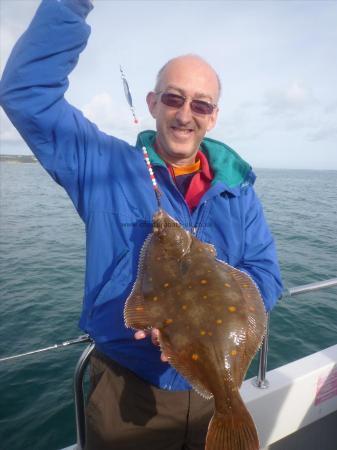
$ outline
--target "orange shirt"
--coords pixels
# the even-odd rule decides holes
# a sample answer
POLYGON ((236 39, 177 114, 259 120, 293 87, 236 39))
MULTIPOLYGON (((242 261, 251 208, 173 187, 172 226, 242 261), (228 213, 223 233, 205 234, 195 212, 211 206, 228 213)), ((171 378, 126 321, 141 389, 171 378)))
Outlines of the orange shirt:
POLYGON ((210 187, 213 176, 206 157, 201 151, 198 151, 196 158, 196 162, 190 165, 175 167, 168 165, 168 168, 178 188, 183 195, 191 211, 196 207, 204 194, 210 187))

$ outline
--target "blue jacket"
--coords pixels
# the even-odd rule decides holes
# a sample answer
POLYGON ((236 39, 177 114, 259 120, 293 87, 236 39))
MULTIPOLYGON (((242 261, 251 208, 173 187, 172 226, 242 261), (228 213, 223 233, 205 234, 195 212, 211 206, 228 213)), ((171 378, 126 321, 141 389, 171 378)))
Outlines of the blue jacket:
MULTIPOLYGON (((135 280, 140 249, 151 229, 152 216, 156 208, 156 200, 140 146, 134 146, 102 132, 66 101, 64 95, 68 85, 68 75, 75 66, 80 53, 85 47, 91 29, 84 20, 92 5, 86 0, 44 0, 40 6, 30 26, 14 47, 1 80, 0 93, 1 104, 12 122, 45 169, 67 192, 86 227, 86 264, 85 289, 80 327, 94 338, 99 349, 152 384, 171 390, 189 389, 189 385, 172 367, 160 361, 160 351, 147 339, 136 341, 132 330, 124 328, 123 306, 135 280)), ((267 310, 271 309, 281 294, 282 289, 274 242, 266 223, 260 203, 252 187, 255 177, 249 165, 226 145, 211 139, 204 139, 201 150, 206 154, 214 174, 212 186, 204 195, 196 209, 191 214, 184 199, 176 187, 164 163, 153 149, 155 133, 148 131, 139 136, 139 143, 146 145, 162 195, 162 207, 200 239, 215 245, 218 258, 250 274, 260 288, 267 310)))

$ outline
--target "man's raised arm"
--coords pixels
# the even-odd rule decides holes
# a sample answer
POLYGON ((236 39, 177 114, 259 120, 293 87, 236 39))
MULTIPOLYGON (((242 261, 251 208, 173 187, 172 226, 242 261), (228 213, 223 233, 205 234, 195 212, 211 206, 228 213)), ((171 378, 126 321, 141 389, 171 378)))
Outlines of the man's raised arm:
POLYGON ((80 178, 85 175, 79 172, 85 170, 83 163, 88 146, 88 141, 96 139, 98 132, 96 127, 83 117, 82 113, 70 105, 63 97, 68 85, 68 75, 74 68, 81 52, 85 48, 91 29, 84 20, 92 7, 90 0, 43 0, 28 28, 17 42, 9 58, 0 83, 0 103, 10 119, 28 145, 42 164, 55 180, 64 186, 77 208, 79 207, 79 195, 80 178))

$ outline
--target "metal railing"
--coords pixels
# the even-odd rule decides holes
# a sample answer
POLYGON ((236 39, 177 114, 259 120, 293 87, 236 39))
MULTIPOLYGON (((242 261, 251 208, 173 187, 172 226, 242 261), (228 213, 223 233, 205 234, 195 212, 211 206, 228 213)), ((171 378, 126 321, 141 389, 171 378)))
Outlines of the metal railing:
POLYGON ((76 424, 77 442, 77 446, 78 450, 84 449, 85 445, 85 399, 84 393, 83 382, 85 371, 89 361, 90 356, 95 346, 94 342, 91 342, 85 349, 82 353, 77 363, 74 374, 74 396, 75 408, 76 424))
MULTIPOLYGON (((266 334, 260 349, 259 355, 259 359, 258 372, 257 377, 253 380, 253 384, 258 388, 265 389, 269 387, 268 379, 266 379, 267 365, 268 348, 269 334, 269 315, 268 313, 267 325, 267 329, 266 334)), ((292 297, 297 295, 314 291, 330 287, 337 286, 337 278, 332 278, 324 281, 311 283, 304 285, 299 286, 286 289, 282 294, 281 299, 283 298, 292 297)))
POLYGON ((270 317, 270 313, 267 314, 266 333, 262 343, 259 353, 259 357, 258 370, 257 377, 253 380, 253 384, 258 388, 265 389, 269 387, 269 383, 266 378, 267 366, 267 361, 269 341, 269 329, 270 317))
MULTIPOLYGON (((74 381, 75 412, 76 416, 77 444, 76 450, 83 450, 85 446, 85 399, 83 385, 83 381, 85 370, 89 361, 89 358, 95 346, 95 345, 92 341, 83 352, 75 368, 74 381)), ((259 357, 258 373, 256 378, 253 380, 253 384, 257 387, 263 389, 268 388, 269 384, 266 378, 268 349, 269 331, 269 315, 268 313, 267 324, 267 331, 260 350, 259 357)), ((337 286, 337 278, 333 278, 325 281, 308 284, 287 289, 283 293, 281 298, 285 298, 334 286, 337 286)))

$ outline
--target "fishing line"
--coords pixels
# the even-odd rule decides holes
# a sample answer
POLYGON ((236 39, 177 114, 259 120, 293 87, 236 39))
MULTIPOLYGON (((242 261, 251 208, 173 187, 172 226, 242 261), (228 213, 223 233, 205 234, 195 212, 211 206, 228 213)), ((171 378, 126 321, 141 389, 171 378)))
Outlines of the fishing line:
MULTIPOLYGON (((158 186, 150 160, 147 150, 145 146, 142 147, 143 154, 146 164, 152 183, 153 188, 156 196, 157 203, 159 208, 161 208, 160 197, 161 199, 161 193, 158 186)), ((140 124, 139 120, 136 115, 135 109, 133 103, 132 96, 130 90, 129 85, 124 72, 120 65, 120 71, 124 89, 125 96, 131 110, 134 120, 134 124, 138 125, 138 130, 140 133, 140 124)))
POLYGON ((87 335, 82 335, 77 338, 71 339, 68 340, 61 343, 46 347, 27 352, 19 354, 6 357, 0 358, 0 362, 2 362, 15 359, 34 354, 48 351, 61 348, 80 343, 92 342, 92 340, 89 335, 85 334, 87 335))

